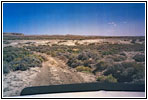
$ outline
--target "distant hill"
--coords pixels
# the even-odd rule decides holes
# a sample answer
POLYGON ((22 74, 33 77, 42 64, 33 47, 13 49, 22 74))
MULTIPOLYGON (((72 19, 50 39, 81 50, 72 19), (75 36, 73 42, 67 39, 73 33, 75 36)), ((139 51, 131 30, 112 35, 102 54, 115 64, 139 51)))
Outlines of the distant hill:
POLYGON ((25 36, 24 35, 23 33, 8 33, 4 32, 3 35, 6 36, 19 36, 17 35, 21 36, 25 36))

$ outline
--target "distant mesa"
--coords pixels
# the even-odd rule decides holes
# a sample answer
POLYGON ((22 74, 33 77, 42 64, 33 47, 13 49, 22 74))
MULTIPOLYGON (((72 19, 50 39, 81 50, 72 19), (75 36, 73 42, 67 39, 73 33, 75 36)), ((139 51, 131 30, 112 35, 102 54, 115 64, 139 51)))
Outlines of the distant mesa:
POLYGON ((6 36, 24 36, 24 34, 22 33, 8 33, 4 32, 3 35, 6 36))

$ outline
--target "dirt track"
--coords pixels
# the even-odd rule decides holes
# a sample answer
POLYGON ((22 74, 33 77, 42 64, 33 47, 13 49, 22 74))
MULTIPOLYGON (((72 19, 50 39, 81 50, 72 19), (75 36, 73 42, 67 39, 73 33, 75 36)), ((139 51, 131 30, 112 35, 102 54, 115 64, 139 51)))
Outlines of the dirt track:
MULTIPOLYGON (((47 61, 42 64, 42 67, 40 71, 37 75, 35 79, 33 84, 34 86, 47 85, 65 84, 79 83, 86 82, 91 82, 92 80, 95 81, 95 78, 92 74, 91 78, 92 76, 91 80, 86 80, 83 76, 82 78, 82 74, 80 72, 76 72, 75 70, 70 68, 66 65, 65 64, 65 63, 60 60, 47 55, 42 53, 38 53, 38 54, 43 56, 47 58, 47 61)), ((85 75, 89 77, 87 74, 85 75)))
POLYGON ((9 74, 5 75, 4 76, 4 82, 3 80, 4 88, 4 96, 15 96, 19 95, 23 88, 27 87, 36 86, 54 85, 65 84, 79 83, 94 82, 96 81, 96 77, 92 74, 86 73, 78 72, 74 69, 70 68, 62 61, 56 58, 54 58, 50 56, 43 53, 37 53, 35 54, 41 55, 47 58, 47 61, 43 62, 41 68, 38 67, 32 68, 28 70, 24 71, 20 71, 10 72, 9 74))

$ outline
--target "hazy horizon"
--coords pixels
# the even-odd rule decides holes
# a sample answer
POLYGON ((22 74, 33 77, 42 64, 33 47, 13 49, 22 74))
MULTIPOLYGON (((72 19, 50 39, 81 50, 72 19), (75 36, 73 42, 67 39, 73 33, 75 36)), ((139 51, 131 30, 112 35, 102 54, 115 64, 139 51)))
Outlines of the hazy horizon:
MULTIPOLYGON (((43 36, 41 35, 46 36, 46 35, 49 36, 55 36, 53 35, 57 36, 55 35, 60 36, 64 36, 68 35, 77 36, 94 36, 107 37, 113 36, 114 37, 119 37, 117 36, 122 37, 130 36, 133 37, 138 36, 136 37, 141 36, 146 36, 144 35, 85 35, 77 34, 79 35, 75 34, 27 34, 21 33, 25 35, 23 36, 43 36)), ((5 33, 18 33, 16 32, 2 32, 5 33)))
POLYGON ((68 35, 66 34, 72 35, 76 35, 97 36, 145 36, 145 3, 4 3, 3 6, 3 32, 11 32, 22 33, 26 35, 68 35))

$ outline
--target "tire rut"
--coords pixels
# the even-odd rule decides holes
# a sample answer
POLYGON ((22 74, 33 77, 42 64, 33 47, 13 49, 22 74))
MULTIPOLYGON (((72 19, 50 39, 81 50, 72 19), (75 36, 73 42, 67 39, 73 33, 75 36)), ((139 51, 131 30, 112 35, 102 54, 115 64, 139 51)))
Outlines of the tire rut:
POLYGON ((33 86, 37 86, 50 85, 68 84, 77 83, 81 83, 88 82, 82 77, 82 73, 80 76, 80 72, 77 72, 73 69, 68 67, 65 63, 58 59, 50 56, 43 53, 34 52, 37 54, 45 57, 46 57, 47 61, 43 62, 42 65, 42 66, 39 72, 36 76, 34 80, 33 81, 33 86))

